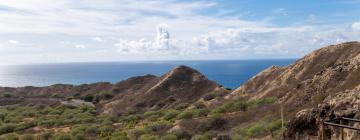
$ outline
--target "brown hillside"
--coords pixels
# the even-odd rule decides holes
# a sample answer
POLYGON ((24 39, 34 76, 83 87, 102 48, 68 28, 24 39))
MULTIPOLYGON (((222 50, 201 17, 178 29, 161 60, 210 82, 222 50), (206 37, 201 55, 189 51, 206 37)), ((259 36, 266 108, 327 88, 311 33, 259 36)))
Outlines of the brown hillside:
POLYGON ((143 111, 163 108, 167 108, 172 107, 181 103, 192 103, 198 100, 206 94, 210 94, 214 92, 229 92, 225 89, 220 87, 220 85, 214 82, 209 80, 203 75, 199 72, 191 68, 184 66, 179 66, 159 78, 155 79, 140 86, 136 89, 126 91, 121 93, 111 101, 107 103, 105 103, 103 108, 105 113, 121 113, 129 111, 143 111))
POLYGON ((312 53, 297 61, 293 64, 286 67, 271 67, 258 74, 243 85, 230 94, 227 98, 240 97, 245 97, 253 99, 263 98, 265 97, 274 96, 279 98, 279 102, 289 105, 290 110, 315 106, 328 96, 344 90, 352 89, 360 83, 359 75, 360 76, 359 66, 360 54, 360 42, 349 42, 344 44, 334 45, 320 49, 312 53))

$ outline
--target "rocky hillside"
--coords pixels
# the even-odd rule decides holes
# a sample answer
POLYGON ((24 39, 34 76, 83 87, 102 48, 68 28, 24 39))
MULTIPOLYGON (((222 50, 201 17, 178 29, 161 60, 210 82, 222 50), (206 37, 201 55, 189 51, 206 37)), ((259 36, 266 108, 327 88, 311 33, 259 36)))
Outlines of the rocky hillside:
MULTIPOLYGON (((320 122, 327 120, 343 117, 350 118, 360 119, 360 115, 359 108, 360 102, 359 98, 360 90, 360 42, 352 42, 338 45, 323 49, 329 52, 328 58, 331 60, 336 58, 332 66, 320 72, 318 78, 319 80, 318 87, 323 90, 323 94, 320 94, 321 99, 326 99, 317 106, 312 108, 302 110, 296 114, 296 115, 290 122, 287 130, 285 133, 286 139, 306 139, 310 137, 316 136, 320 126, 320 122)), ((339 134, 339 128, 329 127, 325 127, 326 133, 326 139, 340 139, 339 134)), ((345 129, 345 139, 353 140, 354 139, 360 139, 360 136, 357 131, 345 129)), ((345 125, 356 127, 359 127, 359 124, 345 121, 345 125)))
MULTIPOLYGON (((142 112, 148 110, 153 110, 174 107, 179 104, 189 103, 193 103, 205 96, 210 94, 217 93, 227 94, 229 91, 222 87, 218 84, 214 82, 209 80, 203 75, 199 72, 191 68, 184 66, 179 66, 162 76, 158 78, 141 77, 144 78, 152 79, 151 80, 141 85, 135 85, 136 87, 130 90, 120 91, 119 96, 114 97, 111 101, 103 104, 105 113, 124 113, 130 111, 142 112)), ((139 79, 135 78, 119 83, 114 87, 119 88, 126 82, 139 79)))
POLYGON ((240 87, 230 94, 227 98, 233 98, 240 97, 253 99, 257 99, 267 97, 278 97, 278 102, 287 106, 287 111, 296 110, 302 108, 314 107, 315 106, 328 96, 333 95, 339 92, 355 88, 360 82, 359 76, 360 76, 359 64, 360 56, 360 42, 349 42, 337 45, 334 45, 317 50, 301 59, 300 59, 293 64, 286 67, 278 67, 274 66, 267 69, 253 77, 245 84, 240 87))
MULTIPOLYGON (((245 84, 240 87, 227 96, 226 99, 243 98, 254 100, 270 97, 277 97, 277 103, 284 106, 285 118, 290 119, 295 116, 297 117, 290 122, 285 139, 307 139, 317 135, 317 127, 318 121, 315 116, 325 112, 321 117, 330 118, 337 116, 343 116, 352 117, 356 116, 359 104, 357 99, 358 89, 360 82, 360 42, 348 42, 343 44, 333 45, 317 50, 292 64, 286 67, 279 67, 273 66, 256 75, 245 84), (299 111, 306 108, 314 108, 314 109, 299 111)), ((328 132, 332 134, 336 131, 332 130, 328 132)))
POLYGON ((97 105, 98 109, 103 113, 109 114, 129 112, 129 111, 142 112, 146 111, 172 107, 181 103, 192 103, 209 94, 217 93, 226 94, 230 92, 230 91, 213 81, 209 80, 199 72, 191 68, 184 66, 179 66, 164 75, 160 77, 149 75, 134 77, 128 79, 115 84, 108 83, 104 82, 102 83, 86 84, 77 86, 71 85, 65 85, 59 84, 46 87, 22 87, 16 88, 0 87, 0 96, 4 97, 0 99, 0 105, 5 105, 21 103, 24 104, 42 104, 53 105, 61 103, 61 101, 73 99, 82 99, 86 101, 92 102, 97 105))

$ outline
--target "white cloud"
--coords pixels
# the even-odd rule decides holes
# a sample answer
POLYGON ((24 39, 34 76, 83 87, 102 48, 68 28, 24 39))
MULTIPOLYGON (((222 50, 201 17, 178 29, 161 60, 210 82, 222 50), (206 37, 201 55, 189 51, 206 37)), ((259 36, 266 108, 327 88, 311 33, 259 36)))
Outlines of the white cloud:
POLYGON ((86 48, 85 45, 81 44, 77 44, 79 45, 75 45, 75 48, 82 49, 86 48))
POLYGON ((360 22, 356 22, 351 25, 353 26, 351 26, 354 31, 360 31, 360 22))
MULTIPOLYGON (((14 38, 22 41, 16 46, 27 46, 20 49, 13 47, 4 51, 0 51, 0 60, 6 54, 18 53, 25 58, 37 57, 37 52, 44 54, 36 61, 56 61, 60 60, 67 61, 88 61, 107 60, 112 61, 125 60, 178 59, 229 59, 299 57, 313 50, 326 45, 346 41, 360 39, 360 22, 352 24, 351 28, 342 26, 306 24, 284 25, 276 25, 263 20, 255 21, 245 20, 236 16, 231 16, 233 9, 220 10, 215 8, 222 8, 218 3, 209 1, 179 1, 173 0, 167 1, 157 0, 153 1, 143 0, 136 1, 132 0, 86 0, 51 0, 47 1, 39 0, 2 0, 0 6, 7 6, 9 10, 0 12, 0 42, 3 46, 11 44, 10 40, 14 38), (219 12, 214 15, 202 13, 212 8, 219 12), (87 48, 80 51, 74 51, 74 48, 87 48), (25 42, 32 42, 26 45, 25 42), (56 59, 50 56, 56 56, 56 59)), ((268 14, 272 17, 285 16, 289 14, 288 9, 278 8, 268 14)), ((310 15, 301 23, 309 23, 308 21, 317 19, 317 15, 310 15)))
POLYGON ((100 42, 104 42, 106 41, 102 38, 98 37, 92 37, 94 38, 90 38, 94 41, 100 42))
POLYGON ((10 40, 8 41, 9 43, 15 45, 20 43, 16 40, 10 40))

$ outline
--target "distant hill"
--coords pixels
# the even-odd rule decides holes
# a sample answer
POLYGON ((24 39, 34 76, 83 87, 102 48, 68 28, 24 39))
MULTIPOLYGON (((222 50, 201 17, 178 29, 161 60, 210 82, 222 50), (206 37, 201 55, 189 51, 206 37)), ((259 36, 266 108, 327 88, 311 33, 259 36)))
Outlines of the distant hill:
POLYGON ((199 72, 187 66, 179 66, 160 77, 149 75, 134 77, 128 79, 115 84, 105 82, 90 84, 78 85, 80 86, 58 84, 46 87, 22 87, 16 88, 0 87, 0 96, 4 97, 0 99, 0 105, 21 104, 40 104, 55 105, 61 103, 61 101, 72 99, 82 99, 96 104, 100 112, 99 113, 111 114, 118 113, 123 113, 131 111, 140 112, 144 112, 150 110, 155 110, 173 107, 177 105, 186 103, 191 104, 208 95, 216 93, 223 95, 230 93, 230 90, 213 81, 209 80, 199 72))

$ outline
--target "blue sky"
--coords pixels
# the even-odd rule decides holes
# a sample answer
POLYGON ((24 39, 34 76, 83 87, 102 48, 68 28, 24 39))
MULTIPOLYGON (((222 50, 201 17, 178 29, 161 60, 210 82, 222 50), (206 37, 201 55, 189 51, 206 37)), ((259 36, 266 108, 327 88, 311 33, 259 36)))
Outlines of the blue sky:
POLYGON ((180 60, 251 59, 299 58, 314 50, 327 45, 360 39, 360 0, 225 0, 180 0, 76 0, 0 0, 0 60, 5 64, 53 63, 64 62, 125 61, 180 60))

